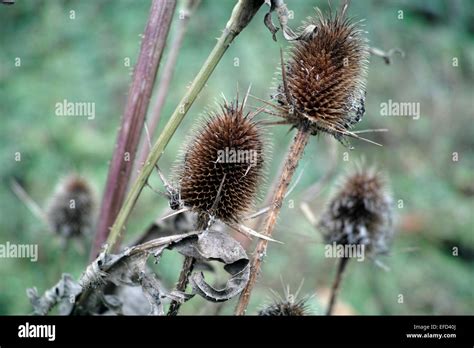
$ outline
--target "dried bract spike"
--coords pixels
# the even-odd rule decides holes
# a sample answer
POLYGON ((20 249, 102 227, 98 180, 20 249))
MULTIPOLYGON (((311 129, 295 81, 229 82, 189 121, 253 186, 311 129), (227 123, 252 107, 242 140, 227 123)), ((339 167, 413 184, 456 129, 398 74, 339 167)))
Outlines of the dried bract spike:
POLYGON ((94 201, 92 191, 88 183, 83 178, 73 175, 68 177, 59 184, 56 191, 51 199, 47 209, 47 218, 52 230, 60 236, 66 239, 74 237, 78 237, 90 234, 93 221, 93 217, 94 201))
POLYGON ((197 136, 192 140, 185 153, 184 163, 180 169, 179 177, 181 198, 186 206, 201 215, 212 216, 224 222, 236 222, 242 214, 250 208, 255 198, 262 180, 264 159, 264 143, 261 130, 256 122, 248 115, 244 115, 242 108, 237 102, 233 104, 225 104, 220 112, 210 116, 206 123, 197 136))
POLYGON ((364 113, 365 83, 368 60, 369 55, 367 41, 358 25, 347 19, 345 14, 347 7, 343 7, 341 13, 325 18, 318 8, 317 18, 311 20, 301 32, 290 51, 290 58, 282 69, 283 84, 279 86, 276 98, 284 109, 283 115, 289 123, 298 128, 307 126, 312 133, 327 132, 340 141, 350 128, 359 121, 364 113))
POLYGON ((392 199, 387 189, 386 178, 373 168, 364 168, 360 166, 351 173, 345 177, 339 189, 322 215, 318 228, 323 232, 326 242, 344 245, 364 245, 366 251, 372 254, 378 254, 386 252, 393 233, 392 226, 392 216, 393 212, 392 199))

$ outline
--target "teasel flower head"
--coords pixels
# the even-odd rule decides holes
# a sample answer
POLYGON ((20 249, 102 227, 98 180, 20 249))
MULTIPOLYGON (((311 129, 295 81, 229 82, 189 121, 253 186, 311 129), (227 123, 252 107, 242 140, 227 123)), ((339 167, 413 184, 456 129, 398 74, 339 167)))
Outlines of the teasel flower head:
POLYGON ((286 64, 282 64, 282 83, 278 86, 275 98, 281 104, 277 108, 281 117, 296 128, 307 127, 312 134, 327 133, 342 141, 349 130, 354 124, 360 121, 365 111, 364 105, 365 99, 365 85, 369 53, 367 40, 364 32, 360 27, 359 22, 354 22, 346 17, 347 3, 338 14, 329 14, 326 18, 318 8, 316 18, 310 18, 301 29, 301 34, 297 37, 289 51, 289 58, 286 64))
POLYGON ((93 222, 94 208, 95 204, 92 189, 85 179, 73 174, 62 180, 58 185, 55 192, 51 198, 46 211, 47 220, 53 232, 66 240, 70 238, 88 236, 91 232, 93 222))
POLYGON ((307 302, 312 297, 306 297, 298 299, 298 294, 300 289, 294 294, 290 294, 288 286, 285 290, 285 294, 284 298, 279 294, 273 290, 272 292, 275 298, 271 303, 264 305, 262 309, 259 310, 258 315, 261 316, 305 316, 311 314, 308 307, 307 302))
POLYGON ((388 190, 386 177, 373 167, 366 168, 363 164, 359 164, 348 174, 343 177, 337 191, 323 213, 318 226, 324 236, 326 243, 331 244, 335 243, 339 245, 364 245, 367 255, 374 255, 386 253, 389 249, 389 244, 393 235, 392 223, 393 217, 393 208, 391 195, 388 190))
POLYGON ((266 142, 264 138, 263 130, 257 121, 253 120, 254 113, 244 114, 245 101, 239 106, 238 98, 234 103, 224 103, 218 112, 211 112, 196 136, 189 142, 184 154, 184 160, 178 170, 178 176, 181 199, 185 206, 198 214, 198 220, 200 216, 212 217, 228 223, 237 222, 241 216, 253 206, 263 180, 266 142))

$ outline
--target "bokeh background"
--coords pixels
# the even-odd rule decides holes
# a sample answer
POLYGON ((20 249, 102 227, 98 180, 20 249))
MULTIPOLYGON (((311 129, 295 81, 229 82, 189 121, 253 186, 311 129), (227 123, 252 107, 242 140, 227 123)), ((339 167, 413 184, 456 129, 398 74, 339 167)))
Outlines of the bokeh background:
MULTIPOLYGON (((294 291, 304 279, 301 295, 313 295, 309 304, 314 314, 323 313, 327 292, 335 272, 335 260, 326 258, 320 235, 299 209, 305 190, 321 178, 336 158, 337 171, 310 204, 314 214, 318 215, 331 193, 337 178, 355 161, 364 157, 367 163, 375 163, 389 175, 396 206, 396 235, 390 255, 381 261, 391 270, 385 271, 370 261, 350 263, 336 313, 358 314, 474 314, 474 154, 473 98, 474 66, 474 4, 471 0, 433 1, 410 0, 374 1, 353 1, 349 14, 364 19, 371 45, 384 49, 398 47, 405 51, 405 57, 394 56, 391 66, 376 57, 371 57, 368 81, 366 115, 356 129, 389 128, 388 133, 372 133, 365 136, 384 145, 380 147, 352 139, 353 151, 337 143, 337 155, 331 155, 329 142, 322 136, 311 139, 300 167, 305 172, 283 209, 275 235, 284 245, 271 244, 263 268, 263 274, 252 297, 249 314, 271 299, 271 289, 282 295, 284 282, 294 291), (381 103, 389 101, 420 103, 421 118, 381 116, 381 103), (350 161, 343 161, 346 152, 350 161)), ((141 34, 147 19, 150 1, 123 0, 111 1, 44 1, 22 0, 11 6, 0 6, 0 243, 39 244, 39 259, 35 264, 26 259, 0 259, 0 314, 24 314, 32 311, 24 290, 35 285, 41 293, 52 286, 64 271, 78 278, 88 262, 88 240, 84 251, 72 246, 63 256, 59 243, 12 192, 9 181, 14 177, 39 205, 43 207, 60 178, 74 171, 88 178, 94 187, 97 199, 101 198, 134 64, 139 52, 141 34), (83 117, 56 117, 54 105, 64 99, 96 103, 96 117, 93 121, 83 117), (21 162, 14 161, 16 151, 22 154, 21 162), (131 67, 123 66, 126 57, 131 59, 131 67), (70 19, 70 10, 75 10, 76 19, 70 19), (21 66, 15 66, 16 57, 21 58, 21 66)), ((230 47, 160 160, 160 166, 168 176, 185 137, 222 93, 229 99, 234 96, 238 83, 242 94, 250 83, 254 95, 268 100, 279 59, 279 49, 287 45, 280 35, 275 43, 262 21, 267 9, 264 5, 249 26, 230 47)), ((234 2, 204 0, 190 21, 159 127, 161 129, 215 43, 231 12, 234 2)), ((167 208, 166 200, 145 189, 130 219, 125 240, 131 241, 167 208)), ((292 137, 286 127, 275 127, 271 129, 272 160, 268 170, 268 182, 272 181, 292 137)), ((178 277, 182 256, 167 252, 155 270, 170 288, 178 277)), ((318 6, 327 10, 327 2, 318 0, 288 1, 288 7, 295 13, 289 24, 295 29, 318 6)), ((199 299, 194 299, 182 307, 183 314, 210 314, 216 309, 199 299)), ((235 304, 233 299, 220 309, 222 314, 231 314, 235 304)), ((169 38, 175 34, 179 16, 177 10, 169 38)), ((151 180, 155 187, 161 186, 156 177, 151 180)))

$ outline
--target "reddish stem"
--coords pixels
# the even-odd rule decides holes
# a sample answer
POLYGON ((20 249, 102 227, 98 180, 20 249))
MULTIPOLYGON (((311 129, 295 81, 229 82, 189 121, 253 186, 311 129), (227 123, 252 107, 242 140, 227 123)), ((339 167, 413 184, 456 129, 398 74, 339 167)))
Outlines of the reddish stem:
POLYGON ((144 122, 158 68, 165 45, 172 17, 176 4, 176 0, 153 0, 150 12, 132 82, 129 92, 124 114, 121 123, 112 160, 110 164, 108 176, 103 198, 95 237, 91 251, 91 260, 96 257, 107 238, 111 227, 122 205, 124 200, 144 122))

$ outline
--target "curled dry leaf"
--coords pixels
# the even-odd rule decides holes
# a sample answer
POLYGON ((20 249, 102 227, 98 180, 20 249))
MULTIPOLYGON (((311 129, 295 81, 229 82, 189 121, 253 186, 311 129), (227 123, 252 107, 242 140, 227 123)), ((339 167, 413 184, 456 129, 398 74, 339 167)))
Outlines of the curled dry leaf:
POLYGON ((278 19, 282 28, 284 38, 289 41, 297 39, 297 35, 293 31, 288 25, 289 13, 288 9, 286 5, 283 0, 267 0, 265 1, 270 7, 269 12, 265 15, 264 19, 264 23, 272 34, 273 40, 277 42, 275 33, 280 29, 273 24, 272 17, 272 13, 276 11, 278 19))
POLYGON ((225 301, 235 296, 241 292, 247 283, 250 275, 249 259, 243 247, 234 239, 225 232, 208 230, 200 234, 182 240, 171 247, 185 256, 189 256, 201 261, 210 261, 214 260, 224 263, 224 268, 231 276, 223 289, 216 289, 205 282, 204 276, 202 272, 191 274, 190 281, 194 293, 198 294, 209 301, 218 302, 225 301))

